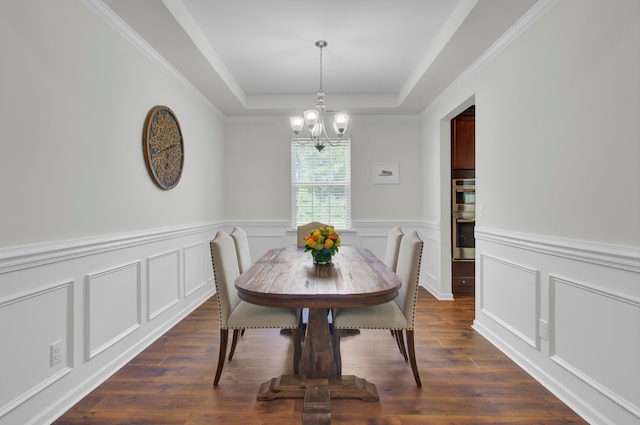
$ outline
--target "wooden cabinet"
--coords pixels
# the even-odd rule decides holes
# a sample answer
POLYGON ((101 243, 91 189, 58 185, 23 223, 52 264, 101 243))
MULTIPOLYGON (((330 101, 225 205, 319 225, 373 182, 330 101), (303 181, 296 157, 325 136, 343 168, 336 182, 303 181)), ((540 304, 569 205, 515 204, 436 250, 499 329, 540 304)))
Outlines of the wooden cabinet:
POLYGON ((452 170, 464 170, 475 169, 475 116, 460 115, 451 120, 452 148, 452 170))
POLYGON ((475 295, 475 261, 471 260, 457 261, 453 260, 452 263, 452 289, 453 295, 475 295))

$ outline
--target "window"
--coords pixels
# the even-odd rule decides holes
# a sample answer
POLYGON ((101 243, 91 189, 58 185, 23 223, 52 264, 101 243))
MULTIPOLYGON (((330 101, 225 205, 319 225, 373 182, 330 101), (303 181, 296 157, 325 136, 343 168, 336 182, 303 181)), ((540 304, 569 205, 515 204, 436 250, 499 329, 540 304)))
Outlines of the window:
POLYGON ((351 227, 351 198, 350 139, 344 139, 334 146, 327 145, 320 153, 315 147, 313 143, 301 144, 292 139, 291 144, 292 188, 292 217, 293 227, 313 221, 318 221, 342 229, 347 229, 351 227))

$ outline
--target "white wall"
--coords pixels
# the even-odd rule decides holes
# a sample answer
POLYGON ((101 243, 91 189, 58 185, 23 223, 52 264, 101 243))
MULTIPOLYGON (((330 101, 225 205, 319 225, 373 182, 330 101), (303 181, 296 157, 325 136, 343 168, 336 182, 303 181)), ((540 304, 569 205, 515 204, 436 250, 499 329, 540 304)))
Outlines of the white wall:
POLYGON ((475 90, 477 105, 477 128, 478 196, 485 210, 483 226, 625 245, 637 246, 640 240, 640 222, 622 219, 621 211, 640 210, 640 196, 628 196, 628 188, 640 185, 640 174, 634 171, 640 154, 640 122, 637 118, 640 110, 640 58, 636 50, 640 40, 639 15, 640 6, 637 1, 616 0, 608 4, 598 1, 560 1, 552 11, 532 27, 481 72, 475 90))
POLYGON ((0 111, 3 134, 0 167, 2 210, 0 247, 170 226, 180 223, 201 223, 223 218, 222 185, 222 122, 215 110, 169 72, 161 70, 157 64, 120 35, 78 0, 55 3, 31 0, 26 2, 4 0, 0 5, 0 49, 3 57, 0 111), (185 141, 185 168, 180 184, 171 191, 160 191, 148 176, 142 153, 142 131, 147 112, 157 104, 167 105, 175 112, 181 124, 185 141))
MULTIPOLYGON (((419 156, 414 154, 420 150, 420 121, 414 117, 403 117, 393 118, 352 116, 350 124, 352 167, 352 215, 354 221, 373 220, 379 221, 416 220, 422 217, 420 196, 422 185, 422 170, 419 156), (397 162, 400 168, 400 185, 374 185, 372 181, 374 163, 397 162)), ((225 135, 225 215, 236 220, 252 221, 277 220, 291 220, 291 195, 290 130, 287 117, 272 117, 274 118, 238 119, 227 124, 225 135)))
MULTIPOLYGON (((527 17, 528 28, 461 79, 424 112, 423 128, 425 165, 435 165, 427 153, 439 154, 440 173, 432 172, 429 176, 442 178, 438 189, 430 185, 425 186, 423 202, 426 218, 435 222, 440 241, 441 274, 447 274, 450 222, 447 212, 449 183, 446 177, 450 159, 448 121, 472 99, 476 106, 476 153, 477 203, 483 206, 484 216, 477 217, 476 318, 473 326, 592 424, 640 424, 640 363, 640 226, 636 218, 640 203, 636 188, 640 186, 639 160, 640 108, 640 3, 634 0, 598 1, 564 0, 539 4, 552 7, 545 13, 527 17)), ((447 292, 441 280, 434 289, 447 292)))
POLYGON ((0 1, 0 123, 3 128, 0 159, 1 198, 0 243, 0 339, 3 351, 0 366, 0 424, 48 423, 213 294, 212 273, 207 244, 224 219, 223 178, 223 122, 216 110, 179 77, 123 36, 123 29, 112 26, 81 1, 0 1), (185 169, 179 185, 169 192, 158 189, 148 176, 142 152, 142 134, 146 113, 156 104, 169 105, 179 118, 185 141, 185 169), (50 344, 61 340, 61 363, 50 365, 50 344))
MULTIPOLYGON (((0 121, 4 130, 0 160, 2 215, 0 222, 0 341, 7 341, 0 371, 0 424, 47 423, 213 293, 206 241, 231 222, 247 227, 255 257, 272 245, 289 245, 295 239, 290 227, 289 133, 285 117, 223 122, 214 109, 181 80, 136 46, 79 0, 62 2, 12 0, 0 2, 0 95, 0 121), (177 188, 168 192, 158 190, 147 176, 140 143, 146 111, 158 103, 172 107, 180 120, 186 144, 185 172, 177 188), (49 365, 49 344, 63 340, 63 362, 49 365)), ((639 154, 640 3, 635 1, 562 0, 491 60, 462 79, 416 120, 352 117, 354 230, 344 234, 347 244, 366 246, 380 256, 388 228, 393 224, 419 229, 425 241, 422 283, 440 298, 450 298, 449 265, 449 119, 470 103, 476 103, 478 199, 486 214, 478 221, 477 318, 473 326, 593 424, 640 424, 637 384, 640 380, 640 235, 638 222, 624 220, 619 207, 639 211, 637 162, 639 154), (371 184, 373 162, 400 162, 401 184, 387 186, 371 184), (548 325, 544 338, 540 318, 548 325)))

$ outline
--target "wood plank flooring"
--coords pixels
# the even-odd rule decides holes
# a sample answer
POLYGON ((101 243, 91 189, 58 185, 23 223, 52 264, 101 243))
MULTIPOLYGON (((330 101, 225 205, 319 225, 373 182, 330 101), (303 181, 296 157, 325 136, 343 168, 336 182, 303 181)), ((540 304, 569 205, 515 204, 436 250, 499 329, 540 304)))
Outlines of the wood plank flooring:
MULTIPOLYGON (((377 385, 381 402, 364 402, 357 400, 331 400, 332 425, 501 424, 587 424, 581 418, 471 328, 474 315, 474 298, 468 297, 453 301, 438 301, 421 287, 417 313, 416 350, 423 388, 416 388, 409 363, 405 363, 389 331, 363 330, 360 335, 348 336, 342 340, 343 373, 363 377, 377 385)), ((302 400, 255 401, 260 384, 277 375, 291 372, 293 350, 290 339, 275 330, 248 330, 240 340, 232 362, 226 364, 218 388, 211 387, 217 359, 219 333, 216 301, 213 297, 205 303, 58 419, 54 425, 98 424, 163 425, 240 424, 283 425, 301 423, 302 400)))

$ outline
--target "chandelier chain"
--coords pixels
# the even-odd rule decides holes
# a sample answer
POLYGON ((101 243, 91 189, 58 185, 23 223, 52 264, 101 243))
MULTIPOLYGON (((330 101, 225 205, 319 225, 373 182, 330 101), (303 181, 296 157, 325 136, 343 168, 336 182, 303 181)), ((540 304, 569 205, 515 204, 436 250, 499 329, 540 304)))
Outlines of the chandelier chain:
POLYGON ((323 47, 324 46, 320 45, 320 83, 319 92, 323 93, 323 47))

